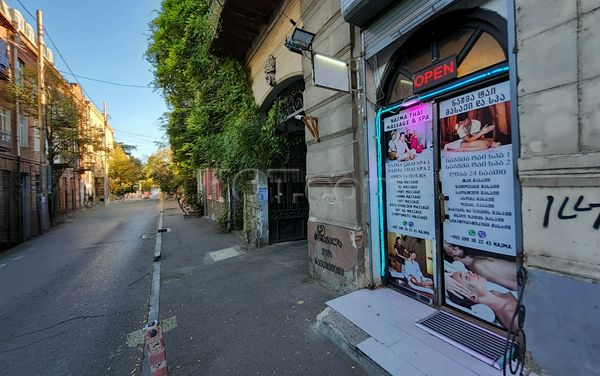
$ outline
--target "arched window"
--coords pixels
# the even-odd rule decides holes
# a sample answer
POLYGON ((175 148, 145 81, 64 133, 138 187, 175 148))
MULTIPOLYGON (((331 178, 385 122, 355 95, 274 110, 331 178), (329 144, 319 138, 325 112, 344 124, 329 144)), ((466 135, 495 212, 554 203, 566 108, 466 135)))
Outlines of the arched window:
POLYGON ((506 21, 495 13, 480 10, 467 15, 455 12, 443 16, 431 22, 413 34, 395 53, 394 62, 386 76, 388 77, 384 86, 385 99, 382 104, 390 104, 411 96, 413 92, 412 76, 416 72, 439 60, 456 55, 458 66, 457 74, 459 78, 489 67, 507 60, 506 21))

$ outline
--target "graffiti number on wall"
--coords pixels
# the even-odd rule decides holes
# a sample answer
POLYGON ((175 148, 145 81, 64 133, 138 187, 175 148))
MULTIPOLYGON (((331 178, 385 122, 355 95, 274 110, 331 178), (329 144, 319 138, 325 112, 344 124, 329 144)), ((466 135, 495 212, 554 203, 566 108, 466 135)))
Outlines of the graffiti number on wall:
MULTIPOLYGON (((579 212, 588 212, 600 207, 600 203, 590 203, 583 206, 583 201, 586 199, 581 194, 574 203, 571 209, 568 205, 571 198, 569 196, 565 196, 556 214, 558 219, 563 220, 568 220, 577 218, 579 212)), ((547 229, 552 213, 552 208, 555 198, 551 195, 547 195, 547 202, 543 222, 543 227, 547 229)), ((600 210, 598 210, 598 214, 593 224, 593 228, 597 231, 600 227, 600 210)))

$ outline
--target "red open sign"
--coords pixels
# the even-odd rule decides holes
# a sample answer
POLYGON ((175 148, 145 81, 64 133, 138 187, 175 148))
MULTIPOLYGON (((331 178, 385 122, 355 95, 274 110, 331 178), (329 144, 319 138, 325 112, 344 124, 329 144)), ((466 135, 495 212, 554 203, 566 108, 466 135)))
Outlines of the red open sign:
POLYGON ((456 57, 454 55, 436 63, 418 72, 413 75, 413 92, 416 93, 422 92, 427 89, 434 87, 444 82, 451 80, 457 76, 457 64, 456 57))

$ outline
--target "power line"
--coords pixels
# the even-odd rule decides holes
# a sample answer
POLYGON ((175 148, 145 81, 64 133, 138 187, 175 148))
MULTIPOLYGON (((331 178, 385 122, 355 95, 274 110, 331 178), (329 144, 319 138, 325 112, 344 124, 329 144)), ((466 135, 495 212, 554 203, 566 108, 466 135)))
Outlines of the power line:
POLYGON ((143 85, 127 84, 104 80, 92 78, 80 75, 76 75, 71 73, 65 72, 59 70, 60 73, 72 75, 75 77, 77 77, 88 80, 103 83, 117 86, 126 87, 139 88, 152 89, 152 87, 148 85, 144 86, 143 85))
MULTIPOLYGON (((90 100, 90 101, 94 102, 92 98, 87 92, 83 86, 79 81, 68 64, 49 33, 45 26, 43 26, 43 30, 54 48, 65 65, 70 73, 74 78, 81 88, 84 93, 90 100)), ((28 14, 35 20, 37 19, 29 10, 23 3, 21 0, 16 0, 28 14)), ((38 51, 40 56, 44 56, 42 51, 38 51)), ((98 106, 94 103, 94 105, 98 106)))
POLYGON ((283 8, 283 5, 280 5, 279 10, 278 8, 279 13, 285 16, 291 23, 294 27, 295 27, 297 23, 284 12, 282 8, 283 8))
POLYGON ((151 139, 160 140, 161 140, 161 138, 150 136, 145 135, 127 131, 122 130, 113 128, 115 131, 127 134, 134 136, 142 137, 151 139))

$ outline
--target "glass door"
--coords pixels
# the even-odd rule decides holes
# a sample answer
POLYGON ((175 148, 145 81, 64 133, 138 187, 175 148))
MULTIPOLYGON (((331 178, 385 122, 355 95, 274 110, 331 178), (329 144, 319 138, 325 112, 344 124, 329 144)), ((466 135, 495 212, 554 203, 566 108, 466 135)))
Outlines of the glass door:
POLYGON ((515 207, 514 187, 515 179, 510 114, 510 90, 508 81, 495 84, 463 93, 438 102, 438 126, 439 136, 441 197, 442 201, 441 217, 442 227, 441 251, 443 259, 444 301, 446 305, 504 329, 510 324, 517 302, 515 207))
POLYGON ((408 294, 430 304, 437 301, 435 291, 438 284, 436 276, 436 217, 435 182, 434 178, 435 168, 433 129, 434 118, 432 102, 426 103, 414 103, 410 108, 399 105, 382 120, 381 129, 381 145, 384 179, 385 203, 385 251, 388 279, 393 285, 408 294))

